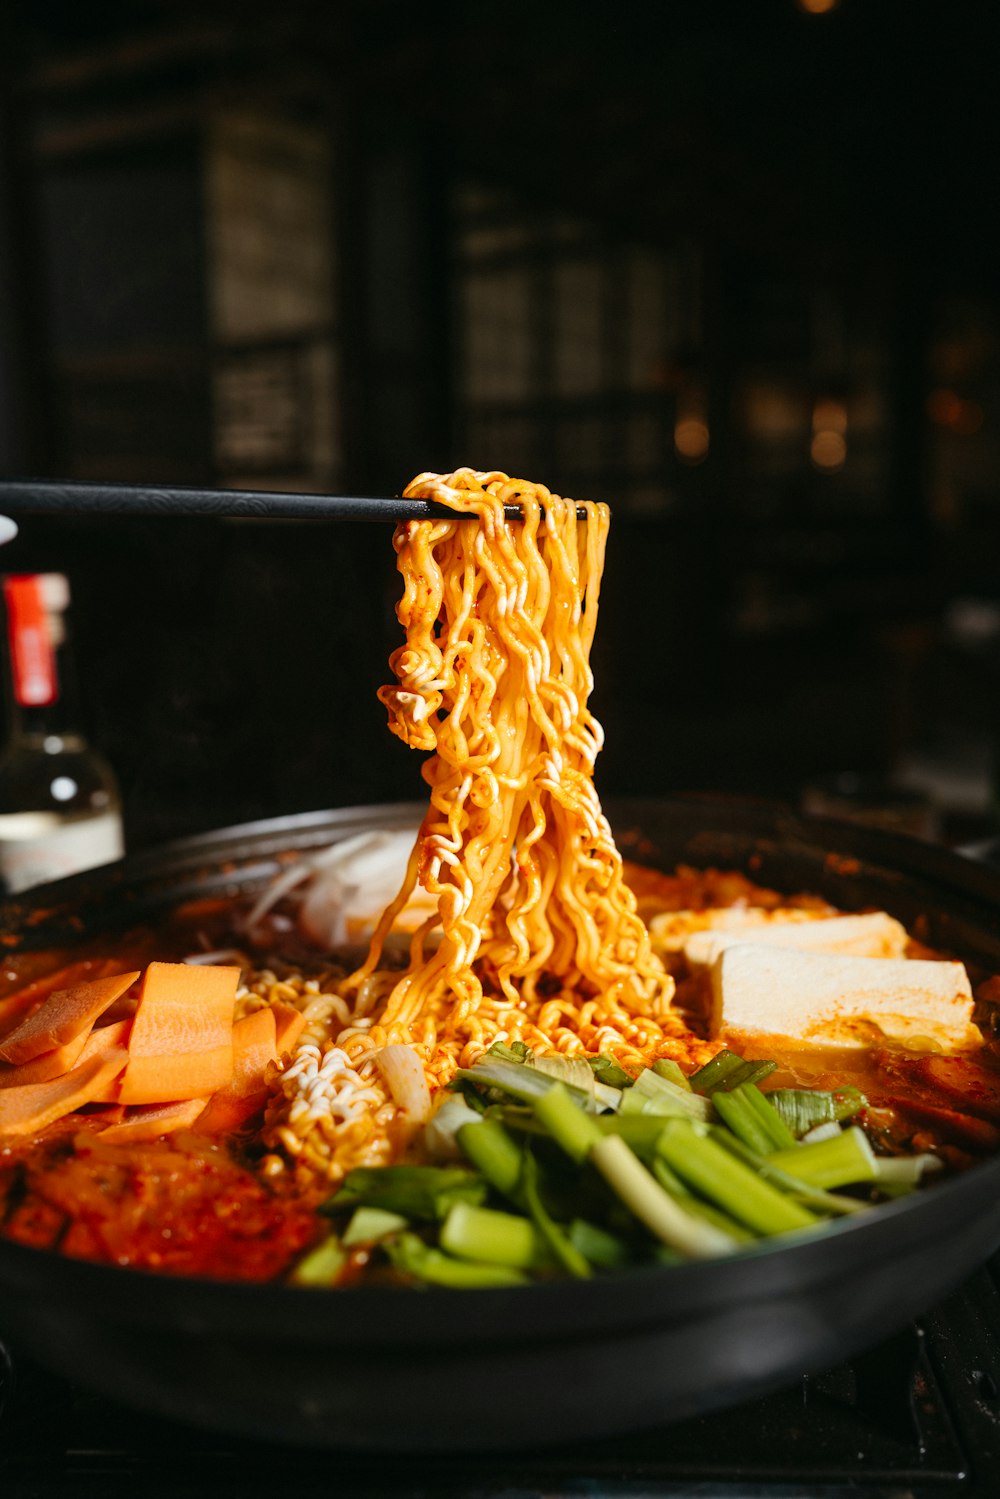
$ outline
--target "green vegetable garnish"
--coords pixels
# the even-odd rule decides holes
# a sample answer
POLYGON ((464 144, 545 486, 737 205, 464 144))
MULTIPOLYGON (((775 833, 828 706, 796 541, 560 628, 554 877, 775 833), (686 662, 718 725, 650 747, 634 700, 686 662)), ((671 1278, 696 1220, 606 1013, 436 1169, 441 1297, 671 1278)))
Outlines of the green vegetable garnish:
POLYGON ((749 1149, 726 1129, 712 1128, 711 1139, 756 1171, 761 1177, 810 1209, 822 1215, 847 1215, 865 1210, 865 1204, 856 1199, 827 1192, 774 1165, 774 1156, 760 1156, 749 1149))
POLYGON ((851 1126, 835 1137, 813 1143, 795 1145, 792 1149, 776 1152, 771 1158, 775 1165, 790 1172, 817 1187, 828 1189, 878 1179, 878 1162, 862 1130, 856 1126, 851 1126))
POLYGON ((514 1196, 520 1179, 522 1163, 522 1150, 500 1122, 491 1118, 484 1118, 477 1122, 470 1122, 459 1129, 457 1137, 459 1144, 466 1155, 494 1188, 510 1199, 514 1196))
POLYGON ((345 1248, 374 1243, 409 1227, 409 1219, 401 1215, 374 1207, 362 1206, 356 1210, 341 1238, 341 1242, 345 1248))
MULTIPOLYGON (((735 1240, 715 1227, 687 1213, 660 1185, 619 1136, 605 1136, 591 1150, 590 1159, 615 1193, 636 1218, 660 1241, 686 1258, 709 1258, 728 1254, 737 1247, 735 1240)), ((692 1127, 680 1121, 672 1121, 665 1128, 675 1127, 693 1132, 692 1127)))
POLYGON ((428 1283, 455 1289, 497 1288, 528 1284, 530 1278, 519 1270, 506 1265, 480 1263, 456 1259, 440 1250, 428 1245, 415 1234, 409 1233, 389 1241, 386 1250, 394 1267, 428 1283))
POLYGON ((719 1087, 727 1090, 747 1082, 758 1083, 776 1069, 776 1062, 768 1060, 745 1061, 734 1052, 723 1050, 690 1077, 689 1084, 696 1093, 713 1094, 719 1087))
POLYGON ((630 1248, 621 1238, 605 1229, 586 1220, 577 1218, 569 1226, 567 1236, 571 1244, 589 1263, 600 1269, 610 1270, 620 1268, 628 1264, 631 1258, 630 1248))
POLYGON ((692 1091, 689 1079, 677 1063, 670 1059, 662 1058, 655 1060, 652 1064, 652 1070, 656 1075, 665 1079, 688 1091, 692 1091))
MULTIPOLYGON (((554 1080, 544 1072, 520 1062, 512 1063, 508 1061, 483 1059, 470 1069, 461 1069, 456 1075, 459 1080, 484 1088, 495 1089, 521 1101, 531 1103, 548 1092, 555 1084, 554 1080)), ((573 1085, 561 1084, 576 1094, 581 1108, 587 1104, 587 1094, 573 1085)))
POLYGON ((579 1164, 586 1160, 595 1144, 605 1139, 594 1119, 582 1111, 571 1099, 571 1095, 563 1084, 555 1083, 548 1088, 545 1093, 533 1100, 535 1114, 566 1153, 579 1164))
POLYGON ((441 1228, 440 1243, 443 1249, 458 1257, 488 1264, 500 1265, 528 1270, 544 1259, 542 1242, 533 1224, 527 1219, 508 1213, 457 1202, 451 1208, 441 1228))
POLYGON ((290 1280, 293 1285, 314 1288, 328 1288, 336 1283, 347 1261, 347 1257, 336 1235, 331 1234, 301 1259, 291 1273, 290 1280))
POLYGON ((707 1098, 698 1096, 686 1086, 681 1086, 651 1069, 642 1069, 635 1079, 632 1087, 622 1095, 620 1108, 622 1113, 635 1114, 655 1114, 667 1117, 684 1117, 706 1122, 713 1112, 712 1105, 707 1098))
POLYGON ((556 1223, 544 1207, 539 1193, 537 1164, 532 1156, 525 1152, 522 1174, 522 1189, 526 1205, 537 1230, 547 1245, 552 1254, 568 1273, 577 1278, 590 1278, 591 1272, 588 1261, 556 1223))
POLYGON ((588 1057, 586 1060, 600 1082, 610 1087, 624 1090, 632 1086, 632 1078, 616 1063, 612 1057, 603 1055, 588 1057))
POLYGON ((747 1100, 738 1090, 732 1093, 726 1093, 717 1088, 713 1094, 713 1101, 718 1114, 735 1137, 757 1154, 766 1155, 776 1148, 770 1139, 761 1120, 747 1100))
POLYGON ((795 1138, 800 1138, 818 1125, 842 1121, 853 1116, 868 1105, 865 1097, 857 1088, 848 1087, 832 1092, 798 1089, 777 1089, 767 1093, 768 1100, 783 1119, 795 1138))
POLYGON ((485 1201, 487 1185, 478 1174, 459 1167, 401 1166, 359 1167, 348 1173, 339 1191, 318 1209, 322 1214, 333 1215, 349 1207, 364 1205, 399 1214, 410 1220, 433 1221, 444 1217, 453 1203, 460 1200, 477 1204, 485 1201))
POLYGON ((818 1220, 814 1214, 784 1195, 779 1190, 725 1151, 712 1139, 699 1134, 687 1122, 667 1121, 656 1150, 682 1181, 739 1222, 762 1234, 770 1235, 813 1226, 818 1220))
POLYGON ((690 1088, 697 1093, 707 1094, 720 1084, 730 1073, 743 1066, 743 1059, 729 1050, 723 1050, 689 1077, 690 1088))

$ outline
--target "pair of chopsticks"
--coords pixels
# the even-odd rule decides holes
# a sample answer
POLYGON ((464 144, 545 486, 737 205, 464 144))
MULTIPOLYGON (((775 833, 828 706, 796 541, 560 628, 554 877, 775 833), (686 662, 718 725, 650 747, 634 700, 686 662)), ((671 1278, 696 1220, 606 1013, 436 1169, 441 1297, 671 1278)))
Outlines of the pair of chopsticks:
MULTIPOLYGON (((196 516, 375 521, 393 522, 432 518, 455 518, 463 513, 424 500, 242 490, 72 481, 17 480, 0 480, 0 515, 129 516, 135 517, 196 516)), ((520 519, 520 506, 507 504, 504 511, 509 520, 520 519)))

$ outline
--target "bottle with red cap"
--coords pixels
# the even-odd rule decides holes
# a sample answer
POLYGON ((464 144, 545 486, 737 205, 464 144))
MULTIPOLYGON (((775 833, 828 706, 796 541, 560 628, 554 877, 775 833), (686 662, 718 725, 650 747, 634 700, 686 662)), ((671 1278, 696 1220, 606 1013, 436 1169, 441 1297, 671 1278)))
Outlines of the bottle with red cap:
POLYGON ((102 755, 88 742, 77 726, 69 652, 67 613, 70 601, 68 580, 60 573, 6 575, 3 579, 9 708, 7 745, 0 759, 0 888, 12 893, 117 859, 124 852, 120 800, 115 775, 102 755))

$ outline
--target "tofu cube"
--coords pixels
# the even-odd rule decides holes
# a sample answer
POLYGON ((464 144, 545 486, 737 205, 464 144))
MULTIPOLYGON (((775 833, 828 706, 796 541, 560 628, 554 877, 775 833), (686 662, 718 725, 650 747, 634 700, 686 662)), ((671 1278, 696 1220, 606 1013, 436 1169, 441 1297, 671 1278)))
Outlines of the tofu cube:
POLYGON ((685 956, 692 967, 710 966, 725 948, 743 943, 880 958, 902 957, 908 940, 905 928, 885 911, 789 923, 772 923, 739 931, 709 930, 693 933, 684 944, 685 956))
POLYGON ((873 958, 800 951, 746 943, 725 948, 711 966, 711 1037, 724 1039, 736 1049, 750 1041, 759 1055, 769 1037, 805 1050, 856 1049, 894 1043, 920 1050, 958 1051, 978 1044, 982 1037, 971 1020, 973 999, 966 969, 959 962, 873 958))

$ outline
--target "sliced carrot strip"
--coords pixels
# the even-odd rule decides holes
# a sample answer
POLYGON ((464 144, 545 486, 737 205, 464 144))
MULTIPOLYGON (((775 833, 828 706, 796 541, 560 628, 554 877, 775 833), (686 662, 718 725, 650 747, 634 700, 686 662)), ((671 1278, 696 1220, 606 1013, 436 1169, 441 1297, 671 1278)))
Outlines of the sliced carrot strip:
POLYGON ((15 1064, 21 1064, 74 1039, 83 1031, 88 1031, 100 1015, 140 977, 137 971, 88 981, 52 993, 35 1012, 24 1018, 0 1043, 0 1058, 15 1064))
POLYGON ((197 1131, 207 1133, 227 1132, 238 1128, 258 1111, 266 1101, 269 1091, 266 1081, 267 1067, 277 1060, 275 1016, 271 1008, 263 1008, 242 1018, 233 1026, 233 1074, 231 1082, 212 1096, 196 1125, 197 1131))
POLYGON ((271 1006, 276 1025, 276 1045, 279 1056, 292 1052, 306 1024, 306 1016, 292 1006, 277 1002, 271 1006))
POLYGON ((46 1052, 19 1066, 0 1066, 0 1089, 48 1081, 69 1072, 80 1061, 90 1033, 89 1027, 72 1040, 52 1050, 46 1052))
POLYGON ((136 1143, 148 1141, 193 1125, 206 1104, 204 1097, 175 1103, 141 1106, 120 1122, 113 1123, 97 1133, 97 1138, 108 1143, 136 1143))
POLYGON ((79 961, 44 975, 0 1000, 0 1034, 7 1035, 29 1011, 34 1011, 57 990, 68 989, 90 980, 112 976, 119 968, 119 961, 112 959, 92 958, 79 961))
POLYGON ((86 1039, 81 1056, 81 1061, 86 1061, 96 1056, 103 1056, 113 1049, 126 1047, 133 1022, 130 1018, 117 1021, 93 1030, 86 1039))
POLYGON ((0 1093, 0 1136, 23 1136, 35 1133, 93 1100, 106 1084, 125 1065, 126 1055, 123 1048, 119 1055, 90 1059, 63 1076, 50 1081, 7 1089, 0 1093))
POLYGON ((242 1096, 258 1091, 267 1086, 265 1080, 266 1068, 279 1057, 276 1042, 276 1022, 272 1008, 263 1008, 245 1016, 233 1025, 233 1044, 234 1058, 232 1079, 226 1090, 242 1096))
POLYGON ((146 970, 129 1040, 129 1062, 121 1085, 120 1100, 128 1104, 164 1103, 208 1096, 229 1083, 233 1073, 233 1012, 240 968, 152 962, 146 970))
POLYGON ((111 1104, 104 1107, 92 1109, 86 1117, 87 1126, 96 1134, 101 1126, 105 1127, 123 1122, 127 1112, 124 1106, 119 1104, 111 1104))
MULTIPOLYGON (((127 1045, 133 1019, 127 1018, 96 1029, 88 1037, 80 1057, 81 1063, 95 1057, 102 1058, 120 1052, 127 1061, 127 1045)), ((121 1071, 107 1082, 100 1092, 91 1101, 97 1103, 118 1104, 121 1084, 121 1071)))

